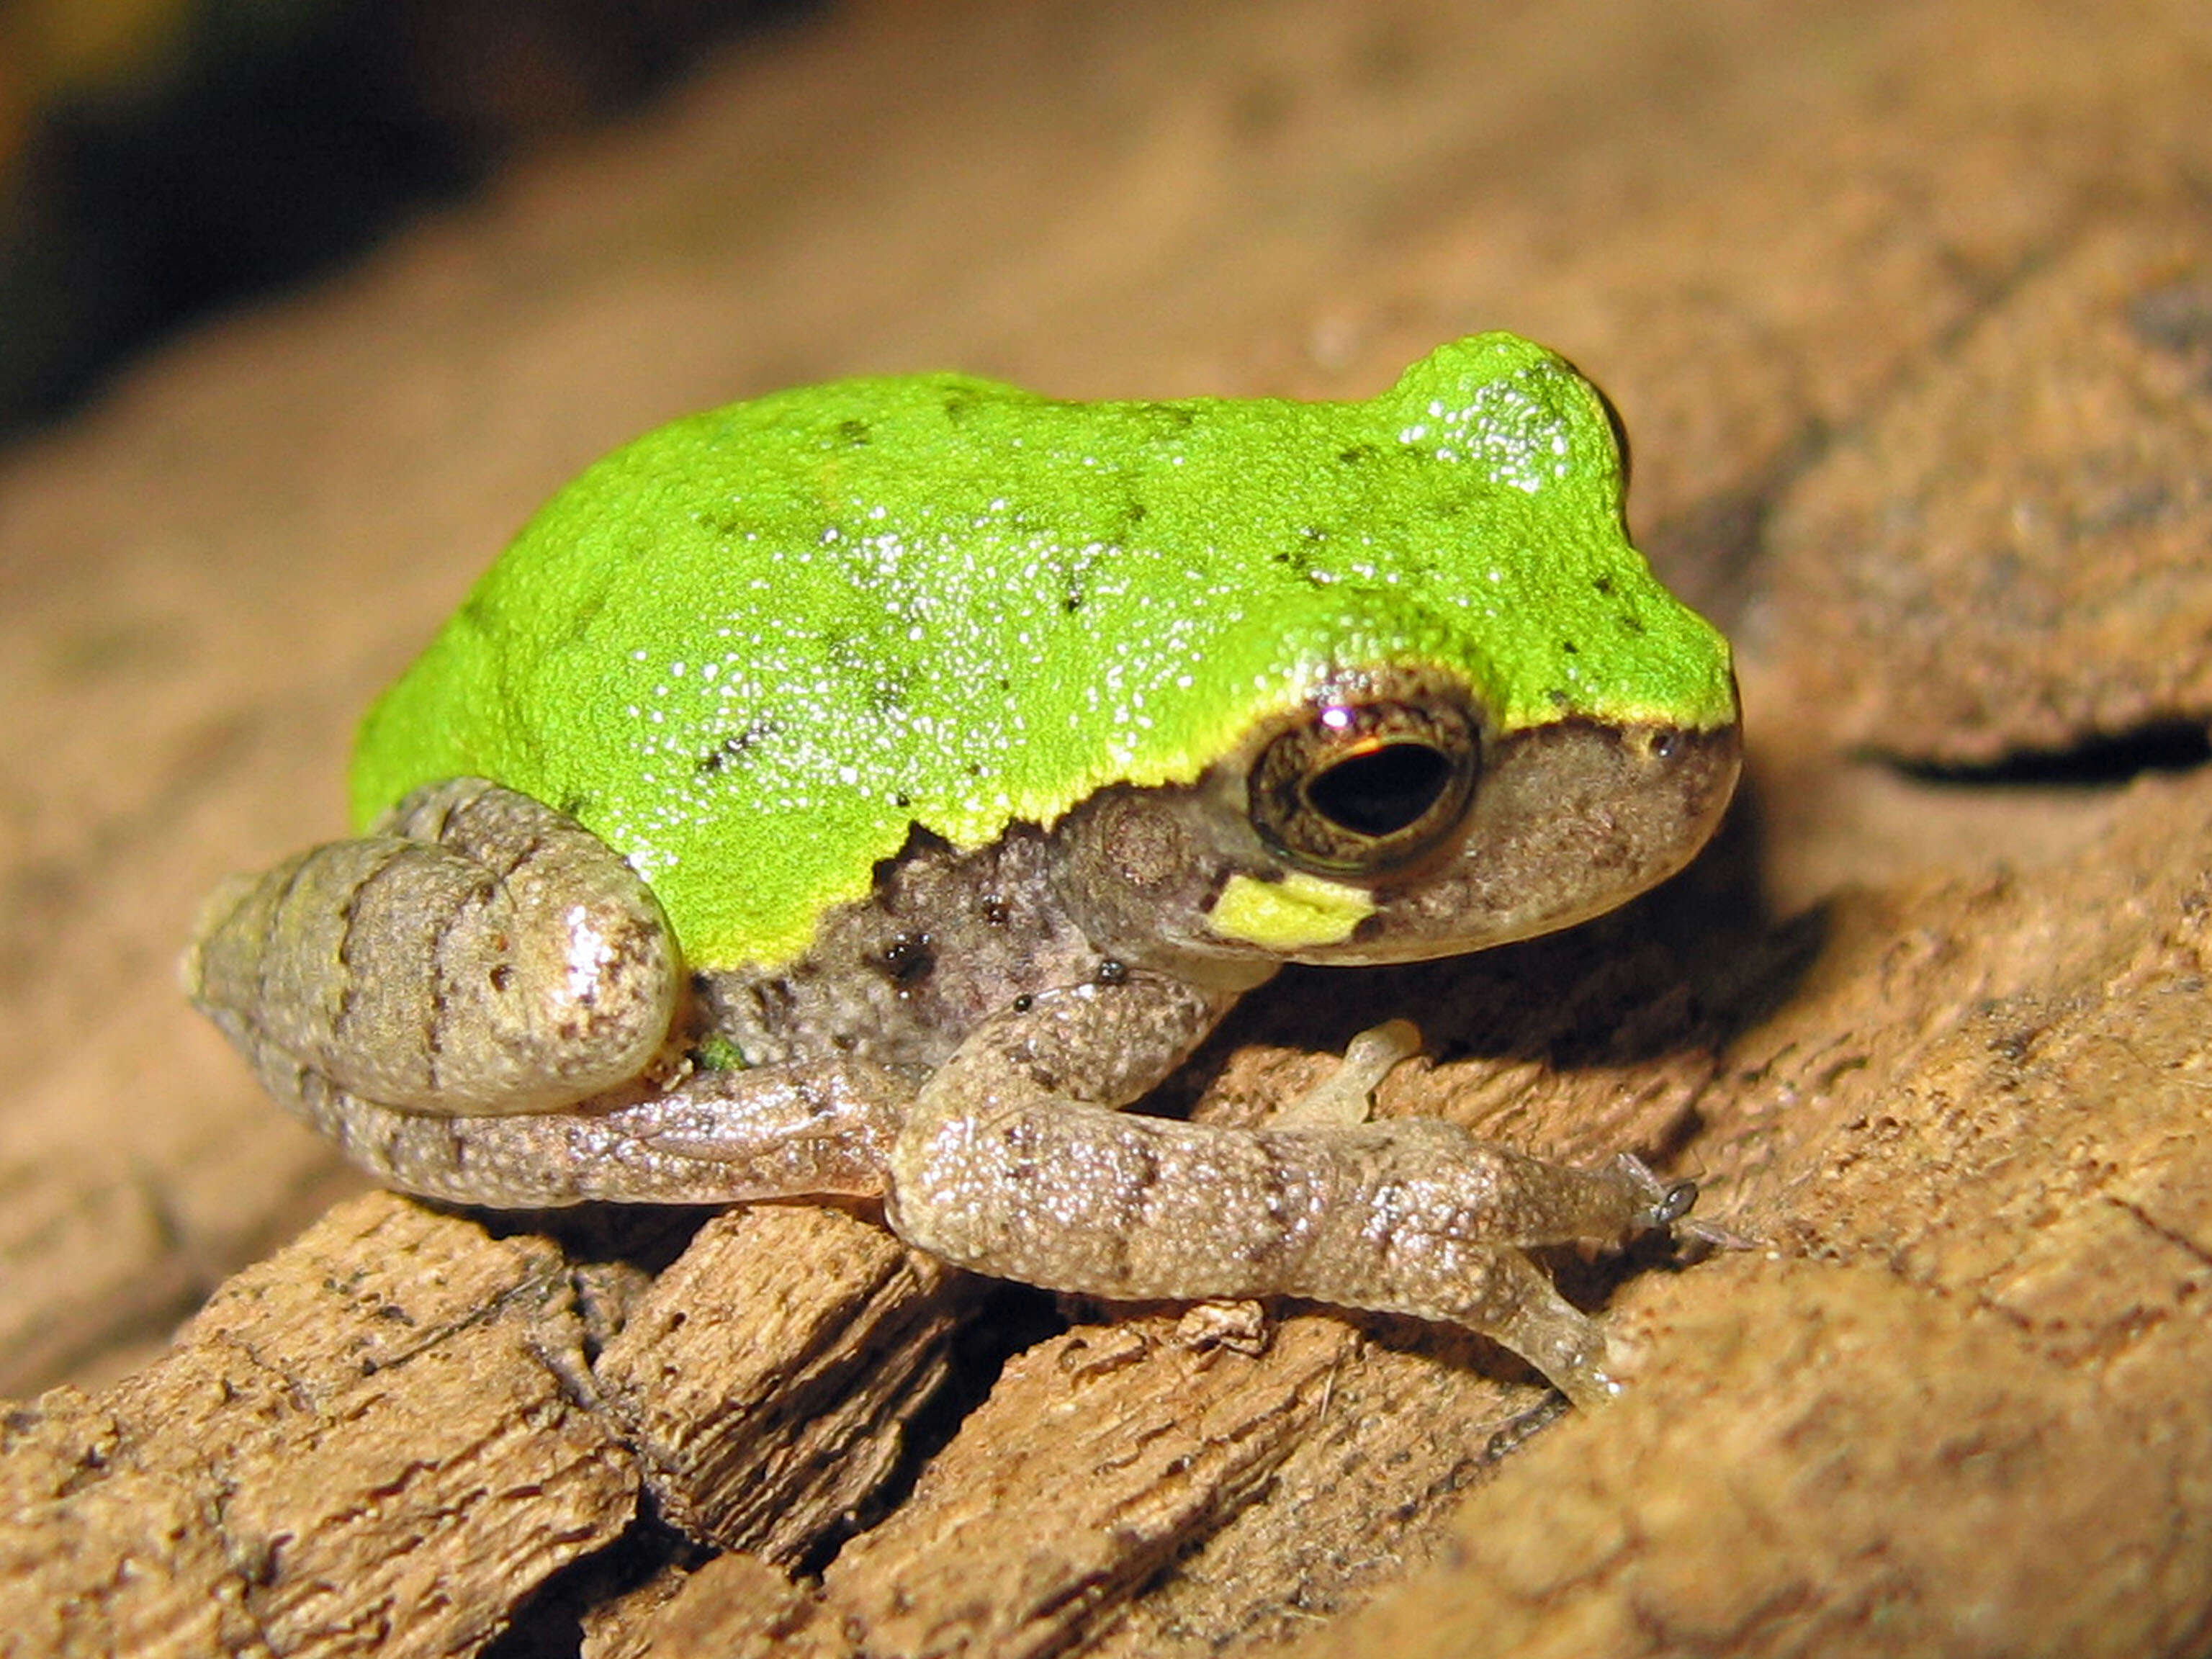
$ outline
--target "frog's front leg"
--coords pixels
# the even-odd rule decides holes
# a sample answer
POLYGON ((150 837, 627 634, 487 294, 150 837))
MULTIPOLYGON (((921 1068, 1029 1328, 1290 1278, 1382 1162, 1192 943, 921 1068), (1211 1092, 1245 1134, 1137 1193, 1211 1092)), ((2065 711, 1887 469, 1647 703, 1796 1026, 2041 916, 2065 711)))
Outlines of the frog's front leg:
POLYGON ((1611 1394, 1602 1329, 1565 1302, 1522 1253, 1524 1247, 1574 1241, 1612 1241, 1678 1219, 1695 1191, 1662 1186, 1632 1158, 1594 1171, 1565 1168, 1486 1144, 1439 1120, 1392 1120, 1370 1124, 1238 1129, 1116 1113, 1115 1090, 1096 1086, 1097 1058, 1159 1018, 1176 1024, 1191 990, 1135 973, 1124 981, 1052 991, 984 1024, 922 1090, 892 1146, 887 1217, 904 1238, 955 1263, 1048 1287, 1128 1300, 1291 1296, 1457 1323, 1486 1334, 1531 1362, 1581 1404, 1611 1394))

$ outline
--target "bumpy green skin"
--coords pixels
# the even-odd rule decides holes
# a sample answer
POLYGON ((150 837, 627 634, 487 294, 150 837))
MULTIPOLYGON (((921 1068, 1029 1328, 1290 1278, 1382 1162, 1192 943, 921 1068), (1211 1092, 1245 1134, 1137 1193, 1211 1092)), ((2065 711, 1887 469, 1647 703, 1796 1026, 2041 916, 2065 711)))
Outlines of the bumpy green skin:
POLYGON ((598 463, 544 508, 364 724, 352 775, 354 811, 364 825, 419 783, 449 775, 484 775, 571 813, 625 854, 653 886, 695 966, 774 965, 804 950, 826 908, 867 895, 873 869, 922 824, 961 848, 986 844, 1015 819, 1048 823, 1102 785, 1189 781, 1334 665, 1423 665, 1462 677, 1499 732, 1571 717, 1720 728, 1735 717, 1726 644, 1655 581, 1622 532, 1620 460, 1598 397, 1563 361, 1517 337, 1489 333, 1440 348, 1373 401, 1318 404, 1276 400, 1073 404, 951 374, 854 380, 777 394, 673 422, 598 463))

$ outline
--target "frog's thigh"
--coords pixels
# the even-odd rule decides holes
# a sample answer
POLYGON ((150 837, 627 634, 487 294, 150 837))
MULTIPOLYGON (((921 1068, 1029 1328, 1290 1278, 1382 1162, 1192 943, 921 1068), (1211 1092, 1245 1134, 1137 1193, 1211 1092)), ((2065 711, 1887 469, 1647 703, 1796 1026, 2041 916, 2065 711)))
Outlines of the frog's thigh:
POLYGON ((393 1187, 451 1202, 511 1208, 551 1207, 586 1201, 704 1204, 837 1194, 871 1197, 883 1193, 890 1143, 915 1091, 911 1079, 881 1067, 838 1061, 695 1074, 659 1092, 584 1103, 555 1113, 456 1117, 397 1109, 345 1096, 313 1072, 293 1079, 289 1093, 301 1115, 343 1148, 351 1161, 393 1187))
POLYGON ((1498 1337, 1583 1399, 1602 1393, 1602 1338, 1519 1254, 1522 1246, 1575 1240, 1611 1240, 1669 1219, 1679 1200, 1631 1161, 1594 1170, 1564 1168, 1480 1142, 1454 1126, 1431 1120, 1395 1120, 1361 1126, 1243 1130, 1120 1114, 1083 1102, 1058 1056, 1073 1057, 1063 1030, 1047 1042, 1011 1014, 988 1022, 923 1088, 893 1147, 886 1213, 902 1237, 949 1261, 1049 1287, 1132 1300, 1288 1295, 1457 1322, 1498 1337))
POLYGON ((636 1076, 666 1042, 682 976, 677 951, 657 901, 617 854, 573 821, 525 795, 477 780, 453 780, 415 792, 373 836, 323 846, 219 894, 204 914, 184 973, 188 992, 293 1105, 282 1081, 294 1066, 315 1073, 343 1094, 428 1113, 463 1115, 545 1110, 594 1095, 636 1076))

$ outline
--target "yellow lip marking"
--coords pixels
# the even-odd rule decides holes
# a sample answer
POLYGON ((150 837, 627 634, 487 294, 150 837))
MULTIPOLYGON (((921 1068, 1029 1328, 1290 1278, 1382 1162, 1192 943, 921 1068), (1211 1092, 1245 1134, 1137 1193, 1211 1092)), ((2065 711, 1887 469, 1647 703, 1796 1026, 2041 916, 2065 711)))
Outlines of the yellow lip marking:
POLYGON ((1344 941, 1377 907, 1369 891, 1304 872, 1293 872, 1279 881, 1263 881, 1242 874, 1232 877, 1208 914, 1207 921, 1215 934, 1279 952, 1344 941))

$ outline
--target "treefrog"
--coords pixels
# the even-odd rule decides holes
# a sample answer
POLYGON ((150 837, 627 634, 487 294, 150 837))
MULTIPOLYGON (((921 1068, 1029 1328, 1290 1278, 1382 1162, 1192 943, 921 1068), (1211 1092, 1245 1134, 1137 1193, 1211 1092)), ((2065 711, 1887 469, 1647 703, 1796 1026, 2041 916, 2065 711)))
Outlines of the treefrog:
POLYGON ((1657 583, 1623 532, 1624 466, 1606 405, 1559 356, 1492 332, 1442 346, 1372 400, 1060 401, 952 374, 857 380, 777 393, 675 422, 595 464, 543 508, 363 724, 350 778, 358 834, 229 884, 210 901, 183 971, 187 988, 284 1103, 380 1178, 414 1194, 489 1206, 864 1195, 913 1246, 980 1272, 1113 1299, 1294 1297, 1456 1322, 1490 1334, 1585 1403, 1613 1389, 1601 1328, 1561 1298, 1522 1249, 1671 1225, 1695 1197, 1626 1157, 1597 1170, 1556 1166, 1428 1119, 1367 1121, 1366 1091, 1413 1045, 1399 1026, 1356 1044, 1340 1076, 1260 1128, 1223 1127, 1126 1112, 1283 963, 1390 963, 1477 950, 1589 918, 1669 875, 1708 838, 1738 771, 1738 708, 1728 644, 1657 583))

